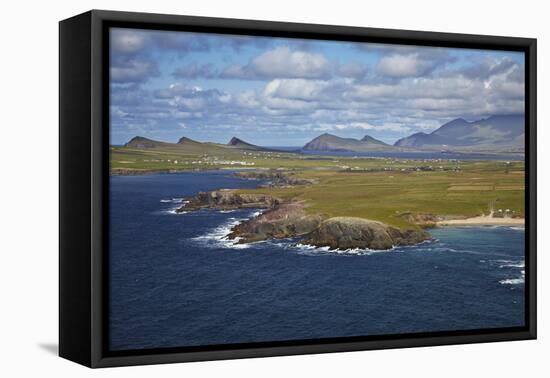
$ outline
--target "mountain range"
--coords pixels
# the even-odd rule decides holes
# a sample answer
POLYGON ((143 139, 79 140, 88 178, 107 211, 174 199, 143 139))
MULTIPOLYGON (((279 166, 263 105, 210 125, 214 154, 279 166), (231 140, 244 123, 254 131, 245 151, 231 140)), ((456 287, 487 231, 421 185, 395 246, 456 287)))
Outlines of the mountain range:
POLYGON ((431 133, 417 133, 397 141, 393 146, 400 147, 408 147, 426 149, 444 149, 475 150, 516 149, 523 148, 525 135, 525 120, 523 115, 504 115, 502 116, 494 116, 476 121, 469 122, 461 118, 456 119, 443 125, 431 133))
MULTIPOLYGON (((379 140, 367 135, 360 139, 341 137, 327 133, 320 135, 304 145, 300 150, 305 151, 316 151, 355 152, 364 153, 368 152, 415 151, 438 151, 442 150, 464 152, 524 152, 525 120, 523 115, 501 115, 470 122, 459 118, 444 124, 437 129, 430 133, 419 132, 398 140, 392 145, 379 140)), ((124 147, 135 148, 184 148, 188 151, 200 153, 206 147, 212 152, 222 152, 228 149, 281 152, 275 149, 255 145, 233 136, 227 144, 222 144, 206 142, 199 142, 186 137, 181 137, 177 143, 162 142, 139 136, 135 136, 124 147)))
POLYGON ((338 151, 361 152, 392 151, 432 151, 449 150, 463 152, 490 152, 497 151, 520 152, 524 150, 524 138, 525 120, 523 115, 504 115, 500 116, 494 116, 476 121, 469 122, 461 118, 456 119, 447 123, 430 133, 416 133, 396 141, 393 145, 387 144, 368 135, 361 139, 344 138, 324 133, 309 142, 301 149, 307 151, 338 151))

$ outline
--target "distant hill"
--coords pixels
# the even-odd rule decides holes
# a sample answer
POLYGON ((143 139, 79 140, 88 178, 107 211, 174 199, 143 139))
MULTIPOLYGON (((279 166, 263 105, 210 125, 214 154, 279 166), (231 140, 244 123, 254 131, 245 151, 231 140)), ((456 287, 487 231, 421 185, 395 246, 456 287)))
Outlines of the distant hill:
POLYGON ((374 138, 372 136, 366 135, 360 140, 364 143, 368 143, 378 145, 389 146, 388 144, 384 142, 374 138))
POLYGON ((315 138, 306 144, 302 149, 306 151, 340 151, 363 152, 383 151, 387 151, 395 149, 394 147, 372 137, 367 135, 360 140, 352 138, 343 138, 331 134, 325 133, 315 138))
POLYGON ((162 142, 139 136, 135 136, 137 137, 134 137, 124 145, 125 147, 134 148, 147 148, 166 147, 171 145, 170 143, 162 142))
POLYGON ((263 148, 244 141, 236 137, 232 137, 230 141, 229 141, 227 145, 233 147, 243 149, 259 150, 263 149, 263 148))
POLYGON ((289 152, 287 151, 283 151, 271 148, 258 146, 247 142, 243 140, 236 137, 232 137, 230 141, 228 142, 227 146, 234 148, 245 150, 249 150, 265 152, 289 152))
POLYGON ((202 143, 189 138, 184 136, 185 137, 181 137, 178 141, 177 144, 181 145, 188 144, 202 144, 202 143))
POLYGON ((436 130, 430 133, 417 133, 397 141, 393 146, 400 147, 434 150, 440 149, 483 151, 506 150, 522 150, 524 146, 524 128, 525 124, 523 115, 502 115, 500 116, 494 116, 476 121, 469 122, 461 118, 456 119, 443 125, 436 130))

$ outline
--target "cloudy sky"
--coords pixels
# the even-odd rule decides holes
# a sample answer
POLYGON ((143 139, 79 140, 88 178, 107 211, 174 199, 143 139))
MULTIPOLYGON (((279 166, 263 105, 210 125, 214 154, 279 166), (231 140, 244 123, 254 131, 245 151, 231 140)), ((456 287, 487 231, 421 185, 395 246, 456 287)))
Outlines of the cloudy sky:
POLYGON ((459 117, 475 120, 492 115, 524 113, 524 53, 481 50, 456 49, 327 41, 138 30, 137 29, 111 29, 110 91, 111 95, 111 144, 122 144, 137 135, 165 141, 176 141, 183 135, 197 140, 225 143, 233 136, 264 146, 300 146, 318 135, 326 132, 341 136, 360 138, 367 134, 389 143, 418 131, 430 132, 446 122, 459 117))

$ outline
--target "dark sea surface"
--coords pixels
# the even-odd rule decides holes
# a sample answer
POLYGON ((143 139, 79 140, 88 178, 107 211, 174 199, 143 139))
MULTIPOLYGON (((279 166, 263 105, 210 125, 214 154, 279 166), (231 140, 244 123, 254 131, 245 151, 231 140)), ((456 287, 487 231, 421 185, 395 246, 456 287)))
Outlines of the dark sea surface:
POLYGON ((232 177, 230 172, 198 172, 192 173, 111 177, 110 323, 110 348, 116 350, 304 339, 519 326, 524 325, 524 229, 516 227, 443 228, 430 230, 436 240, 415 246, 398 248, 388 251, 351 250, 337 252, 297 245, 293 240, 237 245, 223 239, 231 226, 253 215, 255 210, 218 211, 212 210, 176 214, 172 211, 181 204, 182 197, 220 188, 252 188, 259 182, 232 177))

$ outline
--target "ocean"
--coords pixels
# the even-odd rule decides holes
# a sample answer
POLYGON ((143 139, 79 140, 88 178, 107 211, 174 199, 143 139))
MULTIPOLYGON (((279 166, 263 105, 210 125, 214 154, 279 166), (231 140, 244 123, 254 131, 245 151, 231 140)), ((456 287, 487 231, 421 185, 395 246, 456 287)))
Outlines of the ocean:
POLYGON ((296 240, 269 241, 239 246, 224 238, 231 226, 257 213, 254 209, 229 211, 207 210, 178 214, 174 212, 184 198, 198 192, 224 188, 254 188, 260 182, 236 178, 228 170, 175 174, 156 174, 136 176, 114 176, 110 178, 110 277, 109 346, 112 351, 140 349, 324 338, 524 326, 524 229, 520 227, 471 227, 441 228, 430 230, 435 240, 417 245, 384 251, 358 250, 336 251, 299 245, 296 240))

